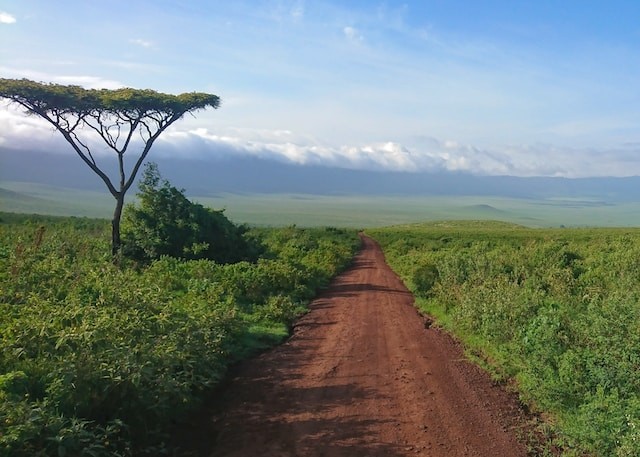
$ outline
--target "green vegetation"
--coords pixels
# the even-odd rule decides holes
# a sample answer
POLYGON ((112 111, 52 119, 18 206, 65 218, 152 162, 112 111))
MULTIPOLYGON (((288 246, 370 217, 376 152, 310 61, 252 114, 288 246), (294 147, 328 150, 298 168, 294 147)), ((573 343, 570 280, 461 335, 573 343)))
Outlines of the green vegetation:
POLYGON ((208 260, 186 260, 163 256, 144 264, 124 259, 119 267, 111 263, 109 225, 105 220, 1 214, 0 219, 0 450, 0 456, 105 456, 162 455, 169 452, 165 443, 169 424, 197 406, 205 392, 221 380, 228 364, 281 340, 295 317, 303 312, 309 299, 349 262, 360 243, 355 232, 335 229, 300 229, 295 227, 248 230, 242 237, 260 248, 260 260, 223 264, 208 260))
POLYGON ((35 214, 59 216, 69 216, 108 219, 113 211, 113 197, 103 192, 81 189, 65 188, 41 184, 20 182, 5 182, 0 183, 0 211, 7 213, 35 214))
POLYGON ((163 256, 194 260, 199 259, 213 260, 223 264, 243 260, 255 260, 257 249, 242 237, 247 227, 238 227, 225 217, 222 211, 215 211, 188 200, 182 191, 170 185, 168 181, 161 178, 156 164, 150 163, 146 166, 139 186, 138 203, 125 207, 123 234, 123 255, 142 261, 158 259, 163 256))
POLYGON ((501 380, 514 380, 524 402, 537 411, 551 413, 558 440, 568 456, 638 456, 640 450, 640 229, 530 229, 503 223, 471 222, 452 222, 400 226, 368 231, 382 244, 388 262, 416 294, 418 307, 437 317, 438 322, 464 340, 470 354, 476 356, 501 380))
MULTIPOLYGON (((234 211, 213 211, 189 200, 151 168, 146 171, 136 203, 125 210, 123 230, 124 256, 121 266, 111 264, 109 226, 105 220, 0 214, 0 456, 53 455, 159 455, 170 452, 165 444, 168 422, 197 407, 202 394, 221 380, 228 365, 282 340, 313 294, 349 262, 359 243, 354 230, 235 227, 225 215, 244 214, 239 220, 275 225, 292 222, 363 225, 377 219, 379 224, 421 217, 423 212, 434 208, 435 214, 496 215, 475 199, 424 199, 288 196, 231 196, 199 201, 203 204, 233 201, 234 211)), ((640 452, 640 231, 636 229, 533 229, 504 222, 458 221, 398 226, 368 230, 382 245, 389 262, 415 294, 418 305, 464 341, 470 355, 490 370, 499 381, 512 383, 530 409, 544 414, 554 433, 553 444, 561 446, 566 456, 639 456, 640 452)), ((557 222, 588 221, 587 212, 572 220, 580 209, 559 201, 539 203, 557 222)), ((508 219, 519 211, 517 201, 496 198, 490 202, 508 219)), ((50 202, 49 188, 27 197, 50 202)), ((519 218, 537 226, 543 216, 526 219, 521 211, 519 218)), ((589 211, 616 211, 616 207, 590 207, 589 211)))
MULTIPOLYGON (((299 226, 312 227, 328 225, 342 227, 378 227, 417 222, 445 220, 501 220, 531 227, 588 226, 618 227, 625 226, 640 226, 640 203, 634 202, 600 203, 588 200, 552 199, 539 200, 496 197, 415 196, 319 195, 287 194, 223 194, 205 197, 187 194, 189 198, 207 207, 226 208, 225 214, 234 221, 253 225, 281 226, 295 224, 299 226)), ((1 181, 0 186, 0 210, 13 212, 109 218, 113 211, 112 199, 102 193, 19 182, 1 181)))

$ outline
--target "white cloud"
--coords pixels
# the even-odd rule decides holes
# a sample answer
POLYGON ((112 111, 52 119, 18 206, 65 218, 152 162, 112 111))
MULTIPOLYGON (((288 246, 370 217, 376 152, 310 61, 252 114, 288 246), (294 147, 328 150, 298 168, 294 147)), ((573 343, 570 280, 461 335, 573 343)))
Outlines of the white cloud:
POLYGON ((387 171, 426 172, 443 171, 462 172, 481 175, 544 176, 568 177, 572 178, 594 176, 621 176, 640 175, 640 145, 622 145, 619 149, 607 148, 575 149, 558 147, 551 145, 518 145, 495 148, 481 148, 451 140, 441 141, 431 138, 411 147, 395 142, 386 142, 355 145, 331 146, 306 137, 298 136, 289 131, 235 129, 222 133, 214 133, 204 128, 183 131, 174 130, 166 133, 159 143, 170 147, 169 153, 174 154, 178 151, 188 151, 199 156, 224 155, 242 155, 306 165, 316 165, 341 168, 387 171))
MULTIPOLYGON (((294 164, 383 171, 424 172, 450 171, 484 175, 505 175, 526 177, 543 176, 576 178, 598 176, 623 176, 640 175, 640 143, 621 144, 617 147, 572 148, 546 144, 509 145, 497 147, 480 147, 453 140, 440 140, 430 137, 419 138, 411 145, 393 141, 337 145, 327 144, 312 137, 297 134, 289 130, 234 128, 213 130, 184 123, 176 125, 162 135, 154 148, 154 154, 188 158, 246 156, 294 164)), ((13 106, 0 109, 0 143, 4 147, 41 150, 66 153, 72 152, 60 136, 45 121, 33 116, 26 116, 13 106)), ((101 156, 110 153, 99 140, 89 141, 96 154, 101 156)))
POLYGON ((3 24, 12 24, 16 22, 16 18, 12 15, 6 12, 0 11, 0 23, 3 24))
POLYGON ((59 150, 58 146, 64 141, 61 137, 58 139, 51 125, 39 117, 25 115, 23 111, 14 105, 7 106, 3 103, 0 103, 0 141, 3 146, 18 149, 22 149, 59 150))
MULTIPOLYGON (((279 0, 273 2, 267 3, 267 8, 265 11, 267 17, 272 20, 279 23, 288 23, 286 22, 299 23, 304 19, 305 9, 304 0, 279 0)), ((259 11, 259 8, 252 7, 255 11, 259 11)))
POLYGON ((294 22, 297 22, 303 19, 304 15, 304 2, 302 1, 297 1, 297 2, 293 4, 290 14, 294 22))
POLYGON ((136 45, 146 48, 148 48, 152 47, 154 43, 152 41, 141 39, 130 39, 129 42, 136 45))
POLYGON ((77 85, 90 89, 97 89, 101 88, 110 89, 115 89, 124 87, 125 85, 118 81, 100 77, 81 75, 59 75, 24 69, 19 69, 0 66, 0 71, 4 76, 16 78, 25 78, 41 82, 48 82, 60 84, 77 85))
POLYGON ((53 82, 62 84, 77 85, 90 89, 116 89, 124 87, 124 85, 118 81, 106 79, 100 77, 88 76, 72 76, 59 76, 54 78, 53 82))

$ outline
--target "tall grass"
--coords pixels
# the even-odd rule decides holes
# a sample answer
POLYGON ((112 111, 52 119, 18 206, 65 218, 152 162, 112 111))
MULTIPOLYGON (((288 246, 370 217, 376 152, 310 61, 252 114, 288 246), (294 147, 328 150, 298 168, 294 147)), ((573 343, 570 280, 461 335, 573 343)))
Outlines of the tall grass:
POLYGON ((292 320, 301 312, 317 289, 348 264, 359 243, 355 232, 327 229, 304 230, 295 228, 254 230, 248 234, 263 244, 263 256, 258 262, 221 265, 207 260, 185 261, 164 257, 144 267, 134 264, 114 266, 109 255, 109 226, 104 221, 4 216, 0 232, 0 456, 108 456, 161 455, 169 452, 165 444, 169 425, 197 406, 204 393, 223 378, 227 365, 285 336, 292 320))

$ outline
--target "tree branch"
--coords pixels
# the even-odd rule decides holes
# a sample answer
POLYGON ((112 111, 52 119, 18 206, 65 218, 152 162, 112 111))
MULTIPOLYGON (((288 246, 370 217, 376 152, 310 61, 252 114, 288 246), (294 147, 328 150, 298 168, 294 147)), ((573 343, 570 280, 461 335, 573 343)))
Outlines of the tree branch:
POLYGON ((110 179, 97 165, 88 147, 77 138, 77 134, 75 132, 66 130, 63 126, 40 109, 36 110, 31 110, 43 118, 51 124, 62 134, 65 139, 72 147, 78 155, 103 181, 114 198, 117 198, 119 194, 118 190, 114 187, 110 179), (85 150, 87 150, 87 154, 83 153, 78 144, 82 145, 85 150))
POLYGON ((122 153, 126 152, 127 149, 134 133, 137 129, 140 122, 140 118, 138 118, 134 120, 133 121, 129 120, 130 124, 129 131, 125 140, 125 142, 122 148, 122 153))
POLYGON ((76 142, 85 150, 92 163, 97 166, 97 165, 96 161, 91 152, 89 147, 83 142, 80 139, 75 131, 69 131, 68 133, 74 140, 76 142))
MULTIPOLYGON (((153 144, 158 137, 174 122, 180 118, 182 114, 178 115, 174 114, 165 120, 164 125, 159 128, 146 142, 142 153, 136 162, 125 185, 122 191, 125 192, 130 188, 137 174, 139 169, 144 161, 153 144)), ((141 122, 147 129, 151 133, 147 125, 142 121, 141 122)))
POLYGON ((110 179, 97 165, 93 157, 89 151, 90 160, 75 143, 73 138, 70 133, 64 130, 59 128, 59 131, 80 157, 103 181, 114 198, 118 198, 119 192, 112 183, 110 179))

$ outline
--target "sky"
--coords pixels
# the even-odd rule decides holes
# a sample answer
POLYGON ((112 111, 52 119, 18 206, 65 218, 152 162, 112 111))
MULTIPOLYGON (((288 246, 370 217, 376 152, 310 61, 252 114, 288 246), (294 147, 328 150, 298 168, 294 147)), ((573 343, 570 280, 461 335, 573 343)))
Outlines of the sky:
MULTIPOLYGON (((207 92, 221 96, 221 108, 185 117, 163 135, 152 153, 189 157, 252 156, 296 163, 360 169, 406 171, 457 171, 486 175, 587 177, 640 175, 640 0, 535 0, 313 1, 309 0, 221 1, 172 0, 100 1, 0 0, 0 77, 80 85, 89 88, 145 87, 166 93, 207 92)), ((0 107, 0 147, 66 149, 63 141, 45 124, 3 103, 0 107)))

